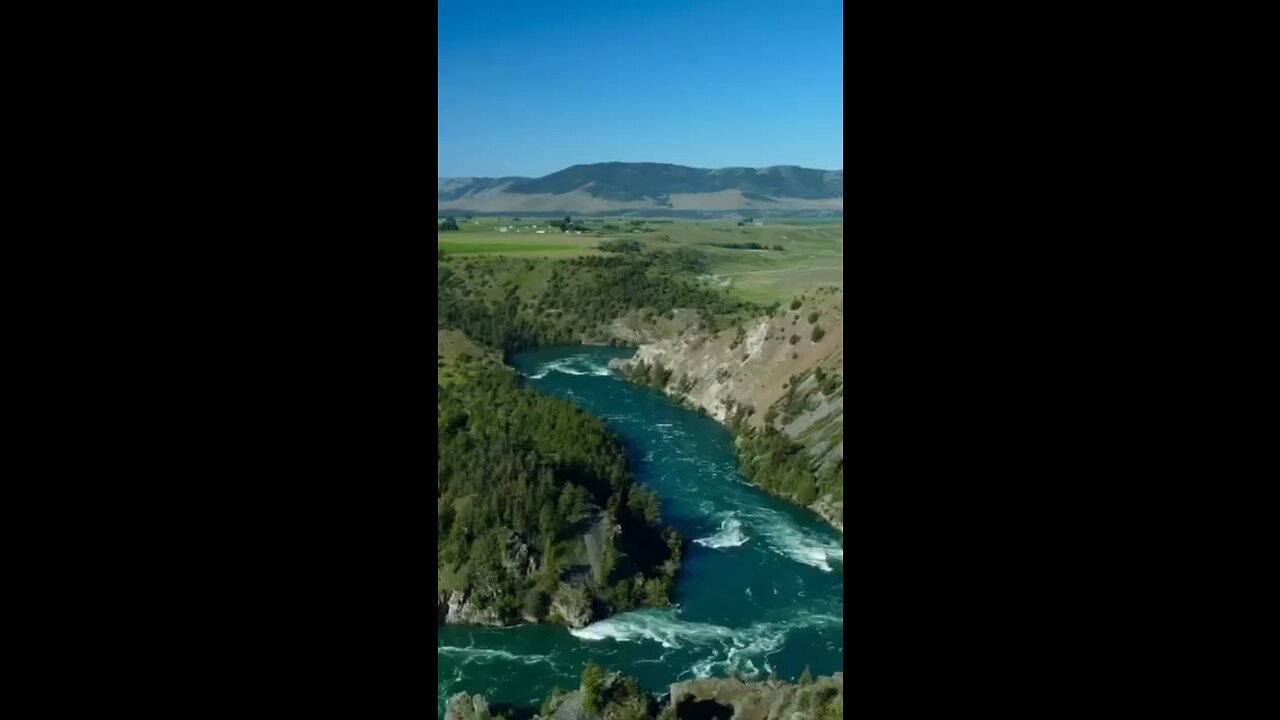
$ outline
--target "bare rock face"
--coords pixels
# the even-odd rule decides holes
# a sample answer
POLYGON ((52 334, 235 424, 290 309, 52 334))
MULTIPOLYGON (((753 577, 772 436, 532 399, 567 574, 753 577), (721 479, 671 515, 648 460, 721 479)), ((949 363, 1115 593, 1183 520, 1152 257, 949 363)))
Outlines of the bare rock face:
POLYGON ((829 493, 816 500, 809 508, 825 519, 830 524, 842 533, 843 531, 843 502, 835 500, 829 493))
POLYGON ((451 697, 447 705, 444 720, 490 720, 491 716, 486 699, 481 695, 470 695, 466 693, 459 693, 451 697))
POLYGON ((583 537, 589 563, 597 582, 603 581, 603 553, 605 544, 609 541, 604 515, 600 514, 592 524, 583 537))
POLYGON ((569 627, 581 628, 590 624, 593 619, 593 614, 590 595, 582 588, 574 585, 562 584, 553 596, 550 609, 553 614, 559 616, 569 627))
POLYGON ((843 703, 843 676, 839 674, 835 677, 819 677, 811 684, 801 685, 773 681, 745 683, 736 679, 705 679, 674 683, 670 690, 670 705, 676 716, 722 717, 737 720, 810 720, 830 715, 832 708, 843 703))
MULTIPOLYGON (((729 678, 692 680, 671 685, 666 709, 655 715, 659 718, 689 718, 727 720, 824 720, 843 717, 843 673, 835 673, 833 677, 818 677, 810 683, 799 684, 776 681, 744 681, 729 678)), ((634 704, 610 704, 601 716, 589 713, 582 707, 581 691, 572 691, 549 698, 543 714, 534 716, 534 720, 615 720, 619 718, 655 718, 654 709, 645 709, 634 704)), ((486 720, 492 717, 483 697, 460 693, 449 700, 445 720, 486 720)), ((603 697, 610 695, 610 689, 621 678, 618 672, 607 674, 602 690, 603 697)), ((648 703, 650 696, 646 695, 639 703, 648 703)))
MULTIPOLYGON (((769 423, 804 447, 817 472, 843 460, 843 293, 835 289, 806 294, 794 310, 788 304, 771 314, 713 334, 691 330, 640 346, 633 358, 612 360, 609 365, 627 374, 639 371, 640 381, 645 382, 645 368, 662 370, 647 376, 652 383, 655 376, 667 377, 663 391, 706 411, 711 417, 728 424, 734 417, 757 430, 769 423), (821 377, 833 377, 836 382, 822 383, 821 377)), ((808 506, 843 533, 843 501, 827 494, 808 506)))
POLYGON ((509 573, 518 576, 526 572, 533 572, 536 568, 536 563, 530 555, 529 546, 523 541, 519 535, 513 532, 509 532, 500 561, 503 566, 509 573))
POLYGON ((809 294, 797 310, 780 309, 771 315, 744 322, 740 330, 732 328, 713 335, 689 330, 640 346, 631 361, 610 364, 617 367, 643 362, 650 365, 659 364, 672 371, 668 391, 682 396, 718 420, 726 421, 731 407, 748 405, 757 411, 747 422, 756 428, 762 425, 765 411, 785 395, 787 384, 791 377, 818 366, 843 377, 843 293, 833 291, 809 294), (824 329, 824 335, 817 341, 811 340, 815 325, 824 329), (812 313, 818 313, 815 322, 807 321, 812 313))
POLYGON ((609 337, 633 345, 658 341, 662 338, 682 334, 697 323, 699 315, 696 311, 687 309, 678 309, 673 311, 669 317, 660 316, 648 317, 638 312, 631 312, 613 321, 605 332, 609 337))
POLYGON ((466 624, 500 626, 504 625, 499 618, 497 612, 491 608, 477 608, 464 591, 454 591, 449 598, 445 622, 449 624, 466 624))
POLYGON ((581 693, 577 691, 572 691, 556 698, 545 720, 591 720, 591 717, 582 706, 581 693))

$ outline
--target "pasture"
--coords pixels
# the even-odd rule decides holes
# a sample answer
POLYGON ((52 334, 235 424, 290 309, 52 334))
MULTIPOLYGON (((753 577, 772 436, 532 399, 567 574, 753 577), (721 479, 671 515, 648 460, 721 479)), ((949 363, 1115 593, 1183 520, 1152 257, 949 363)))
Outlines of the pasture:
POLYGON ((438 247, 447 254, 462 256, 497 255, 501 256, 563 258, 602 253, 597 246, 604 239, 623 239, 639 242, 645 252, 689 248, 705 255, 708 270, 702 279, 745 298, 761 302, 782 301, 822 286, 843 287, 843 218, 763 219, 761 225, 750 224, 738 225, 737 221, 618 217, 574 218, 586 226, 580 233, 566 233, 549 224, 553 218, 522 218, 510 217, 456 218, 460 230, 438 232, 438 247), (750 249, 752 243, 767 249, 750 249))

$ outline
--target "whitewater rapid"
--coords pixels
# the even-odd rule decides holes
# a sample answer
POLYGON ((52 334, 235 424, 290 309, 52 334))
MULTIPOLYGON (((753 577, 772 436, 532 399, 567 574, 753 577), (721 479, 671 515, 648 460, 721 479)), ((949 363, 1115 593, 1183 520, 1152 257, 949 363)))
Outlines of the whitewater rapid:
POLYGON ((551 372, 577 376, 589 375, 594 376, 608 376, 614 374, 607 366, 593 361, 588 354, 578 354, 548 363, 535 373, 524 376, 530 379, 543 379, 551 372))
POLYGON ((499 629, 449 626, 438 630, 439 692, 483 692, 493 701, 536 706, 551 687, 574 688, 587 660, 630 673, 651 690, 662 693, 676 680, 740 673, 745 678, 767 677, 772 672, 793 681, 807 665, 815 675, 843 670, 843 551, 840 535, 808 511, 791 506, 750 485, 738 472, 732 437, 719 423, 676 405, 653 389, 622 381, 607 365, 610 358, 628 355, 627 349, 578 347, 537 349, 516 355, 509 360, 531 388, 570 399, 606 423, 622 442, 636 480, 658 491, 664 523, 674 526, 688 541, 673 606, 621 613, 577 629, 543 625, 499 629))

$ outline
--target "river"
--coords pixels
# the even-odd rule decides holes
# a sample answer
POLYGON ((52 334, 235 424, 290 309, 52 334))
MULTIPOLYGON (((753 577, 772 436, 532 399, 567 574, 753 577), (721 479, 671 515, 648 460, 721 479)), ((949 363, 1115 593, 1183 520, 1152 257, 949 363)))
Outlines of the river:
POLYGON ((678 581, 675 607, 628 612, 576 629, 546 625, 493 628, 442 626, 438 629, 438 716, 442 716, 448 696, 461 691, 486 694, 490 702, 537 706, 553 686, 575 690, 586 660, 634 675, 650 692, 663 693, 672 682, 695 677, 724 676, 734 667, 747 676, 797 678, 807 664, 815 675, 843 670, 843 553, 840 534, 810 514, 750 486, 737 471, 731 434, 716 421, 675 405, 655 390, 622 381, 605 366, 610 358, 630 356, 631 349, 576 346, 538 349, 517 354, 509 360, 530 387, 570 399, 601 419, 623 440, 635 478, 660 493, 663 519, 690 541, 678 581))

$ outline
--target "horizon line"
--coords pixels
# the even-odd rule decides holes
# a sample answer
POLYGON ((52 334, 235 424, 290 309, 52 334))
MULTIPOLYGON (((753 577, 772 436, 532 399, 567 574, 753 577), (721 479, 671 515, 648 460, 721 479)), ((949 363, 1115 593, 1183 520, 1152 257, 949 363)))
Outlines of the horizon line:
POLYGON ((437 175, 438 180, 452 179, 479 178, 487 179, 508 178, 537 179, 580 166, 605 165, 662 165, 709 171, 738 169, 765 170, 775 168, 786 168, 790 167, 825 172, 843 172, 843 168, 836 169, 809 167, 792 164, 781 164, 757 166, 737 165, 732 165, 710 168, 693 166, 676 163, 648 161, 602 161, 587 163, 575 163, 542 175, 498 175, 494 176, 476 175, 437 175))

